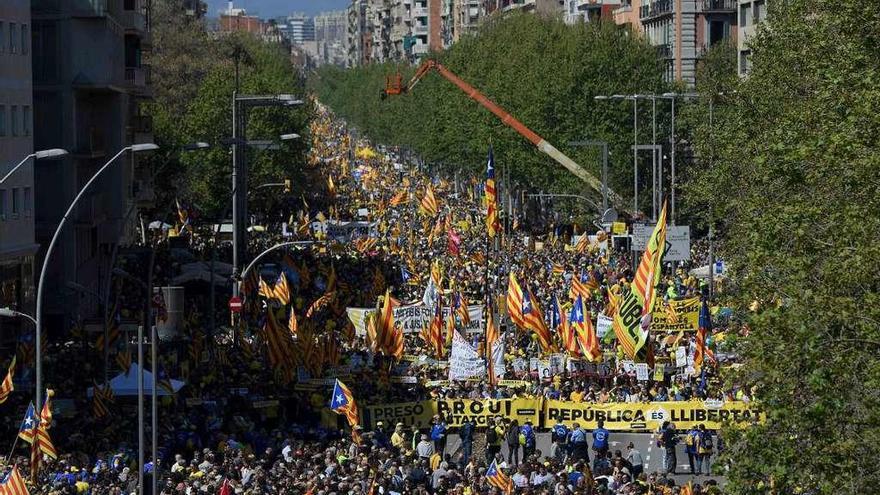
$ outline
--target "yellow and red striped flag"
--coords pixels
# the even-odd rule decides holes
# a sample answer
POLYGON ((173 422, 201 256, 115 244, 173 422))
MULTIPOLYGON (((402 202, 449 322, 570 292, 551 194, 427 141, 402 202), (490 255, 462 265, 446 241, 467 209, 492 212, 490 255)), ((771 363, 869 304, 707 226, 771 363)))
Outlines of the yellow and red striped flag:
POLYGON ((429 184, 427 187, 425 195, 421 200, 419 210, 422 214, 428 217, 433 217, 437 215, 439 210, 439 204, 434 194, 433 187, 429 184))
POLYGON ((486 223, 489 237, 494 237, 500 230, 500 224, 498 214, 498 209, 497 194, 495 180, 494 156, 492 147, 490 146, 488 155, 487 166, 487 176, 485 186, 487 209, 486 223))
POLYGON ((650 315, 655 299, 657 286, 660 280, 662 261, 666 239, 666 204, 664 204, 657 223, 644 252, 630 290, 620 301, 613 320, 613 329, 626 355, 631 359, 644 362, 647 358, 647 349, 645 345, 648 339, 650 315))
POLYGON ((495 343, 500 339, 500 333, 498 328, 495 324, 494 312, 491 300, 490 298, 487 305, 487 313, 485 335, 485 357, 487 361, 488 375, 489 384, 493 386, 497 385, 497 378, 494 367, 494 360, 493 350, 495 343))
POLYGON ((14 391, 14 386, 13 381, 16 363, 16 356, 13 356, 9 366, 8 371, 6 376, 0 385, 0 404, 4 403, 8 398, 10 394, 14 391))
POLYGON ((569 316, 569 323, 573 329, 576 335, 577 345, 584 357, 593 362, 599 359, 602 355, 597 336, 592 324, 592 320, 590 315, 585 309, 583 299, 579 296, 574 302, 572 309, 569 316))
POLYGON ((512 319, 516 325, 522 328, 533 331, 537 336, 543 351, 547 352, 551 351, 553 347, 550 332, 544 320, 540 305, 527 286, 522 289, 516 279, 515 275, 511 272, 507 295, 508 311, 512 319))
POLYGON ((29 495, 29 492, 24 480, 21 475, 16 465, 5 479, 0 484, 0 495, 29 495))
POLYGON ((391 207, 395 207, 401 204, 408 202, 408 191, 400 191, 388 201, 391 207))
POLYGON ((702 370, 703 364, 707 361, 715 362, 715 356, 713 351, 708 347, 707 342, 708 334, 712 326, 711 321, 711 317, 707 302, 703 301, 699 316, 699 323, 696 335, 696 344, 693 362, 694 375, 699 374, 702 370))
POLYGON ((273 297, 281 302, 282 305, 286 305, 290 303, 290 298, 291 298, 289 286, 285 273, 282 271, 276 281, 272 290, 273 297))

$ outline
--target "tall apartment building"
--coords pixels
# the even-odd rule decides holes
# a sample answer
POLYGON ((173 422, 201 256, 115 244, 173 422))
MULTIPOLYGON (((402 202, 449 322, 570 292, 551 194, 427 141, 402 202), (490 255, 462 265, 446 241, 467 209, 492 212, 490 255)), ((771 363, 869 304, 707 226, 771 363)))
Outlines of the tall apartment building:
POLYGON ((314 18, 315 31, 316 51, 315 59, 318 65, 328 64, 345 65, 345 46, 347 26, 347 15, 346 11, 334 11, 321 13, 314 18))
MULTIPOLYGON (((6 176, 9 171, 33 151, 33 131, 31 19, 30 0, 3 0, 0 4, 0 178, 6 176)), ((34 239, 34 163, 30 160, 0 186, 0 307, 11 307, 31 314, 34 297, 34 258, 38 249, 34 239)), ((23 322, 0 318, 0 338, 10 338, 23 322)))
POLYGON ((665 61, 665 77, 668 81, 679 80, 690 86, 694 85, 697 62, 713 44, 729 39, 736 39, 736 0, 643 0, 637 9, 631 4, 624 4, 613 12, 615 22, 628 25, 635 31, 642 33, 645 37, 657 50, 657 55, 665 61))
POLYGON ((314 19, 302 13, 294 13, 283 20, 283 24, 279 24, 279 28, 287 39, 295 45, 302 45, 306 42, 315 41, 315 23, 314 19))
POLYGON ((766 20, 767 12, 766 0, 739 0, 738 5, 737 21, 738 31, 737 44, 738 62, 737 62, 739 76, 747 76, 751 68, 751 63, 750 59, 751 51, 748 45, 749 40, 753 35, 757 25, 766 20))
POLYGON ((574 24, 582 22, 596 22, 602 19, 612 19, 614 10, 620 6, 619 0, 564 0, 563 8, 564 12, 563 19, 568 24, 574 24))
MULTIPOLYGON (((37 149, 64 148, 72 153, 63 160, 37 162, 35 167, 36 239, 41 246, 46 247, 63 214, 79 190, 98 168, 124 147, 134 143, 152 141, 152 121, 141 113, 141 105, 151 98, 150 68, 142 63, 142 54, 151 47, 149 12, 151 0, 31 0, 34 121, 39 123, 34 129, 34 145, 37 149)), ((50 264, 48 293, 56 296, 47 298, 44 313, 50 332, 66 328, 72 315, 93 315, 98 303, 91 297, 73 298, 65 288, 67 282, 76 282, 99 293, 108 279, 109 253, 121 238, 132 234, 134 222, 124 225, 125 213, 134 202, 150 200, 150 187, 136 155, 128 154, 119 158, 94 185, 66 226, 50 264)))
POLYGON ((381 63, 393 59, 394 47, 391 36, 393 24, 392 8, 393 4, 392 0, 370 0, 367 9, 367 28, 370 33, 371 43, 371 47, 370 60, 377 63, 381 63))
POLYGON ((366 16, 367 12, 368 0, 353 0, 346 11, 347 15, 346 54, 346 67, 355 67, 369 62, 368 54, 370 54, 371 50, 366 16))
POLYGON ((485 15, 485 9, 484 2, 480 0, 454 0, 452 16, 453 20, 452 31, 452 43, 458 41, 461 37, 474 32, 478 27, 481 20, 485 15))

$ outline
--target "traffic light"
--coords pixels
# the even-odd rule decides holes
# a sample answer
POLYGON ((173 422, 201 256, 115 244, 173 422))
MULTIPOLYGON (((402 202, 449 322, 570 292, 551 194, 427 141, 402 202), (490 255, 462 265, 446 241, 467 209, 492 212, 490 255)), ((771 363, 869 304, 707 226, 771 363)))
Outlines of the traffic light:
POLYGON ((284 192, 287 193, 291 193, 292 189, 292 180, 290 179, 285 179, 284 182, 284 192))

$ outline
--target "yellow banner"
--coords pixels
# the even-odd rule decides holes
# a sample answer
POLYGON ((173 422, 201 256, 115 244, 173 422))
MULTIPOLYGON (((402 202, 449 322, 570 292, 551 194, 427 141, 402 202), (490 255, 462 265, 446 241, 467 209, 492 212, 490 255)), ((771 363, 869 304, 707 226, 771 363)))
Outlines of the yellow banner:
POLYGON ((366 429, 374 428, 377 420, 392 426, 399 422, 409 427, 427 428, 435 414, 442 414, 446 419, 448 425, 454 427, 461 426, 466 419, 472 419, 480 426, 485 426, 490 418, 517 419, 521 425, 528 420, 538 426, 542 399, 521 399, 478 400, 472 399, 445 399, 437 401, 426 401, 366 406, 362 418, 366 429))
POLYGON ((620 431, 657 430, 664 421, 671 421, 679 429, 686 429, 703 424, 709 429, 719 429, 725 421, 731 421, 736 424, 747 425, 753 422, 763 420, 763 415, 746 402, 698 401, 635 403, 575 403, 566 401, 546 400, 543 409, 544 426, 553 426, 559 418, 569 427, 576 423, 587 429, 598 428, 597 421, 604 420, 604 427, 610 430, 620 431))
POLYGON ((670 303, 676 314, 678 321, 672 322, 661 298, 657 298, 652 309, 651 326, 651 331, 661 332, 697 331, 699 322, 700 300, 698 296, 686 299, 671 301, 670 303))

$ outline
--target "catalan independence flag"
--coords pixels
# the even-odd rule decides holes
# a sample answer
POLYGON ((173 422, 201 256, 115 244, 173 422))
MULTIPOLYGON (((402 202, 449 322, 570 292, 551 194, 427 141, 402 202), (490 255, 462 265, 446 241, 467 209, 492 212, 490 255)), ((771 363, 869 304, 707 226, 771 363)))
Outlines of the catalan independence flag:
POLYGON ((498 214, 498 209, 497 194, 495 182, 495 173, 493 149, 490 145, 488 154, 487 167, 487 175, 485 187, 485 191, 487 204, 487 212, 486 223, 489 236, 494 237, 500 230, 500 224, 498 214))
POLYGON ((602 354, 599 345, 598 338, 592 324, 592 320, 589 314, 585 310, 583 300, 579 295, 574 303, 569 316, 569 323, 576 335, 577 345, 580 349, 581 353, 591 362, 596 361, 602 354))
POLYGON ((543 314, 537 301, 533 296, 527 286, 524 288, 520 286, 516 279, 515 275, 511 272, 509 283, 507 297, 508 311, 513 322, 518 326, 525 329, 533 331, 537 336, 542 349, 546 352, 552 350, 552 342, 550 332, 543 318, 543 314))
POLYGON ((346 385, 336 378, 330 405, 330 409, 339 414, 345 415, 349 424, 353 430, 353 438, 358 442, 359 436, 353 429, 359 425, 360 419, 358 409, 353 395, 346 385))
POLYGON ((667 206, 665 202, 641 260, 629 292, 619 301, 613 321, 613 329, 626 355, 631 359, 639 361, 645 361, 647 356, 648 324, 643 324, 643 320, 647 323, 645 316, 650 314, 653 307, 657 288, 660 280, 663 256, 666 242, 666 218, 667 206))
POLYGON ((486 472, 486 477, 488 484, 501 490, 506 494, 512 493, 514 489, 514 484, 511 478, 504 473, 497 465, 496 461, 494 460, 486 472))
POLYGON ((712 328, 711 317, 707 302, 703 301, 699 315, 699 320, 698 329, 696 335, 696 346, 693 361, 694 375, 699 374, 702 370, 703 366, 707 360, 715 362, 715 358, 714 354, 708 346, 707 341, 708 335, 712 328))
POLYGON ((425 195, 421 200, 419 209, 422 214, 428 217, 433 217, 437 215, 439 210, 439 205, 433 191, 433 187, 429 184, 427 187, 425 195))
POLYGON ((18 437, 32 445, 36 436, 36 432, 39 421, 36 415, 34 404, 31 401, 21 424, 18 437))
POLYGON ((494 358, 493 349, 495 344, 500 338, 500 332, 498 328, 495 324, 494 311, 492 304, 491 298, 488 298, 486 307, 487 311, 485 335, 485 356, 486 358, 489 384, 493 386, 497 384, 497 379, 496 372, 494 368, 494 358))
POLYGON ((23 478, 15 465, 12 470, 0 483, 0 495, 28 495, 29 492, 23 478))
POLYGON ((0 385, 0 404, 4 403, 8 398, 9 396, 14 390, 13 380, 16 363, 16 358, 14 355, 9 366, 7 375, 6 376, 0 385))
POLYGON ((562 312, 559 305, 557 296, 554 294, 552 299, 550 317, 551 323, 550 325, 551 329, 557 332, 563 344, 564 349, 571 357, 578 357, 580 354, 580 350, 575 339, 573 331, 567 319, 562 318, 562 312))

